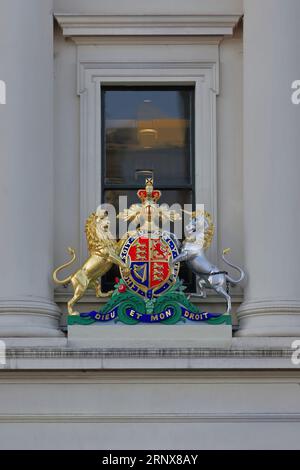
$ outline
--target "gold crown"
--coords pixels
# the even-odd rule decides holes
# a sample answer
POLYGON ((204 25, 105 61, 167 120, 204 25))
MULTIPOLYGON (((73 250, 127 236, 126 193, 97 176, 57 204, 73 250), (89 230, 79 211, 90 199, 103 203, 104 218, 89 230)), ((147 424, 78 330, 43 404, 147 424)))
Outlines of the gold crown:
POLYGON ((145 185, 145 189, 140 189, 137 191, 137 195, 142 202, 146 201, 147 199, 156 202, 160 199, 162 193, 158 190, 154 190, 153 187, 153 178, 146 178, 145 185))

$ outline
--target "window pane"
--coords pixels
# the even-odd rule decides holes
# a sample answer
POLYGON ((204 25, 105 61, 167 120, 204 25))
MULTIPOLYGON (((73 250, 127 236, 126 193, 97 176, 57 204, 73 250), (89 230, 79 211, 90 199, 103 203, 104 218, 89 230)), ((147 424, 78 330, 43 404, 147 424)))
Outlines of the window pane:
MULTIPOLYGON (((139 201, 136 194, 137 188, 143 188, 145 183, 145 172, 153 172, 155 188, 163 190, 159 204, 167 203, 169 205, 178 204, 182 207, 186 204, 193 204, 194 181, 193 172, 194 148, 194 88, 185 86, 153 86, 143 87, 130 86, 114 87, 102 87, 102 201, 113 205, 118 213, 123 207, 119 207, 119 196, 127 196, 127 207, 139 201)), ((194 281, 193 276, 182 262, 180 273, 190 291, 194 290, 194 281)), ((113 267, 103 280, 104 288, 112 289, 114 276, 118 274, 118 268, 113 267)), ((172 224, 170 230, 174 232, 172 224)))
POLYGON ((191 173, 191 142, 192 124, 191 120, 193 97, 193 87, 167 87, 113 88, 103 87, 102 91, 104 132, 104 184, 118 184, 123 185, 135 183, 136 173, 140 170, 153 170, 155 186, 164 185, 174 186, 192 184, 191 173))

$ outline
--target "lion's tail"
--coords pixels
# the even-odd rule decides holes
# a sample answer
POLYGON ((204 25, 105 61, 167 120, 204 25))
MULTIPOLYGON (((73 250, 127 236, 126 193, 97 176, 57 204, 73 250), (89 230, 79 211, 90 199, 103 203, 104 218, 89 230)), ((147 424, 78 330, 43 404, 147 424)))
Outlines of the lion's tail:
POLYGON ((71 265, 76 259, 76 254, 74 249, 70 247, 68 247, 68 251, 72 257, 71 260, 58 267, 58 268, 54 270, 53 274, 53 278, 54 282, 60 285, 66 285, 70 282, 72 275, 71 275, 66 278, 62 280, 59 280, 57 277, 58 272, 67 267, 71 265))

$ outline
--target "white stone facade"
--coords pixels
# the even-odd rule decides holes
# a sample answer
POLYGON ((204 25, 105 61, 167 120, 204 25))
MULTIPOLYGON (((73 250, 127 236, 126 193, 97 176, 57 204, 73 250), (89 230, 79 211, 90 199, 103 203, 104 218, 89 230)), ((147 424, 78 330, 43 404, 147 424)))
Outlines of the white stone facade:
MULTIPOLYGON (((182 1, 146 0, 0 0, 0 80, 6 84, 6 104, 0 104, 0 204, 1 226, 0 339, 6 343, 6 364, 0 366, 0 447, 4 449, 133 448, 147 448, 250 449, 299 448, 298 435, 300 430, 299 365, 292 363, 292 342, 300 337, 299 241, 300 225, 298 210, 300 195, 299 177, 300 107, 291 103, 291 83, 300 78, 300 51, 298 44, 300 5, 298 0, 189 0, 182 1), (235 331, 231 346, 216 343, 209 347, 153 346, 150 342, 134 347, 115 344, 101 348, 68 346, 65 333, 66 300, 70 291, 54 289, 51 279, 52 268, 64 262, 66 246, 72 245, 85 257, 83 221, 99 202, 101 141, 96 129, 101 127, 99 92, 101 83, 120 83, 129 82, 166 83, 194 83, 196 92, 196 155, 195 169, 197 198, 208 207, 217 223, 217 233, 210 254, 219 265, 221 249, 231 245, 236 263, 245 267, 248 279, 243 289, 237 289, 233 295, 235 331)), ((80 304, 82 311, 95 306, 96 298, 88 294, 80 304)), ((212 310, 217 310, 221 302, 214 295, 207 298, 212 310)))

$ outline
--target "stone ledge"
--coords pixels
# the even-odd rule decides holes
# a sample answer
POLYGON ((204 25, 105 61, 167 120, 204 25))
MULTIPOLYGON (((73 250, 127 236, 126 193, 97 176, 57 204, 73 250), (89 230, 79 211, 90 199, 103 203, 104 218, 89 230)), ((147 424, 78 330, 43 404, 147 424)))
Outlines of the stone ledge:
POLYGON ((268 369, 272 370, 281 369, 300 370, 300 366, 293 364, 291 360, 293 351, 291 344, 295 338, 233 338, 231 347, 227 348, 218 347, 198 348, 149 348, 145 347, 135 348, 77 348, 67 347, 66 343, 52 343, 48 340, 44 346, 35 344, 17 345, 17 338, 13 341, 11 345, 7 344, 6 355, 6 365, 0 365, 1 370, 51 370, 55 369, 62 370, 133 370, 137 369, 154 370, 166 369, 173 370, 182 369, 217 370, 236 369, 243 370, 268 369))
POLYGON ((55 14, 55 17, 62 29, 63 35, 67 37, 98 36, 157 36, 161 35, 174 36, 207 36, 211 35, 218 36, 232 36, 235 28, 241 17, 240 15, 176 15, 89 15, 55 14))
POLYGON ((63 423, 118 423, 199 423, 246 423, 250 422, 259 423, 269 422, 278 423, 300 423, 300 413, 201 413, 179 413, 153 413, 117 415, 109 414, 96 414, 73 413, 57 414, 53 413, 43 414, 0 414, 0 424, 25 423, 56 423, 54 424, 63 423))
POLYGON ((212 348, 165 348, 161 349, 141 348, 84 348, 80 349, 64 348, 45 348, 39 347, 37 348, 9 348, 6 353, 7 359, 98 359, 120 359, 158 359, 187 359, 185 358, 195 359, 206 358, 204 359, 247 358, 291 358, 292 349, 234 349, 212 348))
POLYGON ((140 349, 124 350, 109 349, 103 350, 96 349, 76 350, 61 349, 51 350, 40 348, 35 350, 26 349, 8 350, 6 364, 1 366, 5 370, 103 370, 167 370, 221 370, 277 370, 286 369, 300 372, 300 365, 294 365, 291 360, 292 349, 247 350, 199 349, 178 349, 144 350, 140 349))

